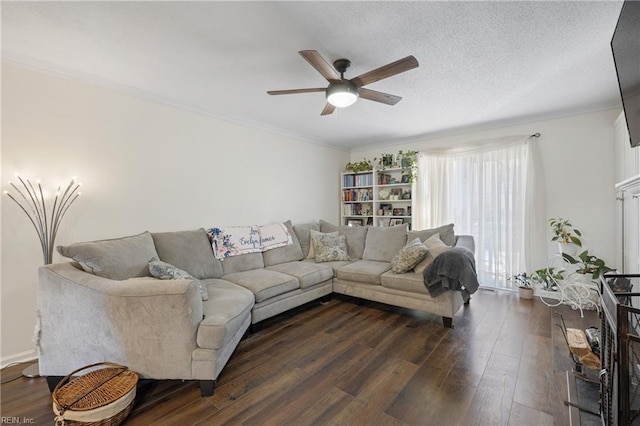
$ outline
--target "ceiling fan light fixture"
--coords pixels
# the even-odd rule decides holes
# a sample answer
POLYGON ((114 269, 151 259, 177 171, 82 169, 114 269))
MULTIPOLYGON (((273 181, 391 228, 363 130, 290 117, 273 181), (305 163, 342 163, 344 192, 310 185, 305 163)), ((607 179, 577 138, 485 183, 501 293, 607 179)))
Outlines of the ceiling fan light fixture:
POLYGON ((356 102, 359 96, 359 91, 356 85, 348 81, 341 81, 339 82, 331 83, 327 89, 326 94, 327 101, 332 105, 339 108, 347 107, 356 102))

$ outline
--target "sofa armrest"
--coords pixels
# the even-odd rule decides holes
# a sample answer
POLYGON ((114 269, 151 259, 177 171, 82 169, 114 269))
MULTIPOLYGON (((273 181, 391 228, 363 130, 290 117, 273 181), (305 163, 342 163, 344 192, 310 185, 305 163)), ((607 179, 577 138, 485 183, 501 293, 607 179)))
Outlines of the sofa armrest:
POLYGON ((152 278, 136 278, 120 281, 110 280, 87 273, 70 263, 62 263, 39 267, 38 293, 39 335, 37 339, 41 374, 54 376, 65 375, 81 366, 103 361, 109 361, 123 364, 145 377, 160 379, 187 379, 191 377, 191 358, 196 345, 196 334, 203 312, 201 297, 196 283, 188 280, 173 280, 163 281, 152 278))
POLYGON ((469 235, 458 235, 454 238, 456 238, 455 245, 457 247, 463 247, 471 251, 475 256, 475 241, 473 236, 469 235))

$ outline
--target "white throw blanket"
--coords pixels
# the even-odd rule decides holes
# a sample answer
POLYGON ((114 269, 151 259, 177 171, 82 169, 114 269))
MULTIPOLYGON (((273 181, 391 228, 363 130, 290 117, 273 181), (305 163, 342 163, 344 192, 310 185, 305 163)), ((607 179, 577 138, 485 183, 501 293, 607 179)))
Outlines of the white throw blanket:
POLYGON ((292 244, 292 237, 288 229, 285 225, 280 223, 260 226, 254 225, 250 226, 236 227, 212 228, 207 231, 211 241, 214 254, 217 259, 222 259, 233 256, 264 251, 292 244))

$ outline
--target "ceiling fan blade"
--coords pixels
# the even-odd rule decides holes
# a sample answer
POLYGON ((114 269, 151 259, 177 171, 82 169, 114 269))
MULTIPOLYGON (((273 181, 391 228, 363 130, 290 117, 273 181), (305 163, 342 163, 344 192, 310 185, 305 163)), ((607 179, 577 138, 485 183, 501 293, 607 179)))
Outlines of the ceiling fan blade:
POLYGON ((323 77, 329 81, 340 81, 340 76, 337 72, 317 51, 313 50, 304 50, 298 52, 302 57, 320 73, 323 77))
POLYGON ((327 102, 324 108, 321 113, 321 116, 332 114, 335 110, 336 108, 335 106, 327 102))
POLYGON ((358 76, 350 80, 359 87, 361 87, 372 83, 401 73, 410 70, 419 66, 417 59, 411 55, 404 58, 388 64, 358 76))
POLYGON ((278 95, 293 94, 306 93, 321 92, 325 92, 327 88, 309 88, 305 89, 297 89, 281 90, 277 90, 268 91, 266 92, 270 95, 278 95))
POLYGON ((390 105, 394 105, 398 103, 402 98, 402 97, 368 89, 364 88, 360 88, 360 93, 359 97, 365 99, 382 103, 390 105))

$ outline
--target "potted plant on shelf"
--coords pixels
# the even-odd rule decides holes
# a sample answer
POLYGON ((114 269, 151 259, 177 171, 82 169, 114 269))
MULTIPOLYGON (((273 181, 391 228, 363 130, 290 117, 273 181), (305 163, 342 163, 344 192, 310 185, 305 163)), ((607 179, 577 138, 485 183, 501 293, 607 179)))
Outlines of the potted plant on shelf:
POLYGON ((402 182, 413 183, 414 179, 415 180, 417 168, 417 151, 410 150, 404 153, 403 150, 399 150, 397 156, 400 160, 400 164, 402 169, 402 182))
POLYGON ((385 170, 387 168, 391 168, 393 165, 393 154, 383 153, 379 159, 374 157, 374 161, 378 161, 378 170, 381 171, 385 170))
POLYGON ((549 218, 549 223, 552 229, 554 235, 551 240, 557 242, 561 254, 575 255, 577 251, 577 247, 582 247, 582 242, 580 238, 582 235, 580 231, 572 226, 572 225, 568 220, 561 218, 549 218))
POLYGON ((587 249, 575 257, 566 253, 562 254, 563 258, 569 263, 577 266, 576 273, 586 276, 586 281, 596 280, 600 278, 604 273, 612 271, 614 270, 607 266, 604 260, 596 256, 589 253, 587 249))
POLYGON ((533 299, 533 290, 531 276, 528 276, 526 272, 522 272, 511 277, 508 279, 513 281, 518 286, 519 296, 522 299, 533 299))
POLYGON ((365 158, 361 161, 357 162, 348 162, 344 169, 356 173, 364 171, 369 171, 373 169, 373 165, 371 161, 365 158))

